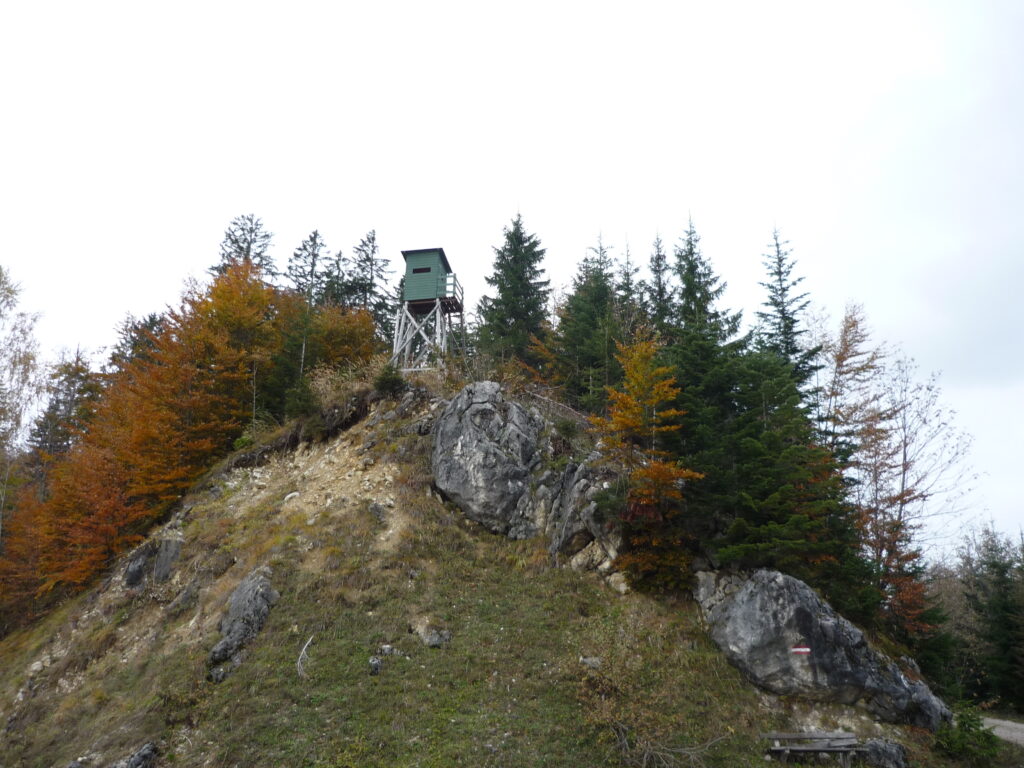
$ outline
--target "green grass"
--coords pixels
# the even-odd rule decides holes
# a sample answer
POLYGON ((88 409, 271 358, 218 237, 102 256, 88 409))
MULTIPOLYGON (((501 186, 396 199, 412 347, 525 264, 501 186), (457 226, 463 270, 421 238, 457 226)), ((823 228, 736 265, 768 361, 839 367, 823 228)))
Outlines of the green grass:
MULTIPOLYGON (((402 469, 391 491, 412 524, 388 552, 373 551, 383 526, 366 504, 353 504, 341 514, 320 516, 312 526, 302 514, 286 514, 267 498, 281 498, 294 487, 282 478, 238 517, 243 498, 238 490, 198 504, 184 527, 186 539, 178 572, 201 585, 198 605, 173 615, 163 607, 172 595, 107 591, 81 595, 35 625, 0 641, 0 764, 8 768, 62 766, 81 755, 100 752, 106 765, 151 740, 161 744, 160 766, 322 766, 332 768, 387 766, 639 766, 653 754, 715 742, 693 762, 679 758, 677 765, 727 768, 765 765, 759 733, 784 727, 791 703, 782 700, 768 706, 711 644, 690 600, 614 595, 596 576, 552 568, 542 541, 511 542, 483 531, 429 495, 428 439, 402 434, 404 422, 380 428, 376 459, 386 461, 401 445, 402 469), (233 585, 255 565, 269 563, 280 598, 240 667, 220 685, 206 682, 206 655, 219 636, 212 628, 233 585), (451 630, 452 640, 445 648, 427 648, 409 627, 423 616, 451 630), (35 688, 16 709, 11 703, 28 681, 28 666, 49 648, 63 654, 35 677, 35 688), (376 677, 369 674, 369 658, 385 642, 397 648, 376 677), (295 661, 311 635, 303 679, 295 661), (580 663, 580 656, 601 658, 596 670, 580 663), (18 715, 5 732, 3 723, 14 711, 18 715)), ((930 733, 902 731, 915 764, 951 768, 957 764, 932 754, 930 733)), ((1021 752, 1007 751, 994 766, 1020 765, 1021 752)))

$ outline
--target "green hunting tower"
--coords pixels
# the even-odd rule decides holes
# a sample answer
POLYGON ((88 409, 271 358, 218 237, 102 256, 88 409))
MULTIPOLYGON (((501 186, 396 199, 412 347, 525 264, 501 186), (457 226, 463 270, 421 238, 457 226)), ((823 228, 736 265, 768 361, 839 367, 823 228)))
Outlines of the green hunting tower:
POLYGON ((451 268, 443 248, 401 251, 406 263, 402 301, 397 313, 391 363, 405 371, 420 370, 439 367, 448 351, 456 318, 461 329, 464 321, 463 290, 451 268))

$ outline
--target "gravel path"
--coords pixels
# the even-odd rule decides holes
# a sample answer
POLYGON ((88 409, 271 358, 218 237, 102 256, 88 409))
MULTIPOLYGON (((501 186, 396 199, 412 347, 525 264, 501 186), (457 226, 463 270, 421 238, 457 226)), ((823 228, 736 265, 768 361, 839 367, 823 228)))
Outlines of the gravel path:
POLYGON ((988 718, 983 718, 983 722, 984 726, 991 728, 996 735, 1001 738, 1024 746, 1024 723, 988 718))

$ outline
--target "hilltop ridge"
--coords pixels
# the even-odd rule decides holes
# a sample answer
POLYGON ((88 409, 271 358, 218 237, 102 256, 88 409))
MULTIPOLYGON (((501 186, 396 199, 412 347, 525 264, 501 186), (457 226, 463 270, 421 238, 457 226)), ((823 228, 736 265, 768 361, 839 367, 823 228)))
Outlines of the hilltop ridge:
POLYGON ((853 728, 861 734, 897 738, 928 765, 949 765, 929 752, 930 737, 920 731, 876 724, 861 711, 764 694, 748 684, 711 643, 696 605, 684 597, 660 599, 633 593, 621 595, 592 573, 553 566, 546 541, 536 538, 515 541, 490 533, 440 498, 432 485, 430 425, 443 401, 423 391, 401 401, 379 400, 364 418, 338 420, 340 433, 323 440, 296 440, 294 428, 230 458, 203 479, 144 543, 120 559, 100 584, 35 624, 0 641, 0 660, 9 672, 0 683, 0 755, 4 766, 112 766, 152 744, 143 766, 409 766, 640 765, 660 754, 664 765, 762 766, 760 732, 799 724, 853 728), (217 683, 210 652, 223 639, 226 608, 239 586, 260 569, 276 594, 260 631, 242 644, 229 672, 217 683))

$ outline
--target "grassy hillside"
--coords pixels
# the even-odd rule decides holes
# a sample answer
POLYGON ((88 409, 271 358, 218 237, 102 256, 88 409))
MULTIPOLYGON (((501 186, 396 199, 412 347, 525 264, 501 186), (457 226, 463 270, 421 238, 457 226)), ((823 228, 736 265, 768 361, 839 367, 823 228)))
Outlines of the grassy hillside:
MULTIPOLYGON (((67 766, 74 758, 99 767, 131 753, 147 741, 159 745, 159 766, 621 766, 625 765, 764 766, 758 733, 800 721, 857 728, 866 736, 883 730, 855 713, 815 708, 763 695, 745 683, 708 641, 692 602, 615 594, 593 575, 553 567, 541 541, 511 543, 465 521, 430 491, 429 440, 411 428, 415 416, 359 425, 329 442, 274 458, 264 468, 214 472, 181 506, 182 511, 155 536, 183 538, 182 554, 169 581, 128 589, 123 580, 124 561, 98 588, 68 603, 41 622, 0 642, 0 766, 67 766), (269 564, 280 597, 239 668, 220 685, 207 681, 207 655, 220 636, 218 625, 228 596, 247 573, 269 564), (412 629, 427 624, 450 631, 451 641, 439 648, 427 647, 412 629), (370 675, 369 658, 382 658, 380 674, 370 675)), ((889 729, 913 750, 916 765, 951 766, 930 753, 928 733, 889 729)), ((1005 765, 1020 764, 1008 753, 1005 765)))

